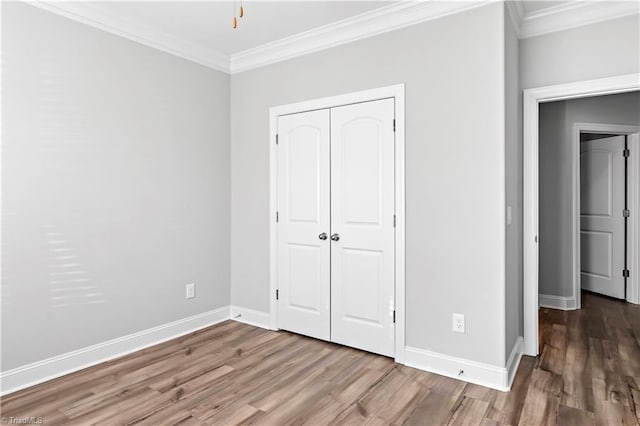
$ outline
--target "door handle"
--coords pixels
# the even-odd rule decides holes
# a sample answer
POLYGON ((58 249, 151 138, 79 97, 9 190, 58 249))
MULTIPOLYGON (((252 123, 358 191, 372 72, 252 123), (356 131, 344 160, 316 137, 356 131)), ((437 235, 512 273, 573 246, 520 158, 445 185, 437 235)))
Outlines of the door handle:
POLYGON ((326 240, 327 238, 327 233, 326 233, 322 232, 324 233, 319 234, 318 238, 321 240, 326 240))
POLYGON ((340 237, 338 233, 333 233, 335 234, 332 234, 330 238, 331 238, 332 241, 339 241, 340 237))

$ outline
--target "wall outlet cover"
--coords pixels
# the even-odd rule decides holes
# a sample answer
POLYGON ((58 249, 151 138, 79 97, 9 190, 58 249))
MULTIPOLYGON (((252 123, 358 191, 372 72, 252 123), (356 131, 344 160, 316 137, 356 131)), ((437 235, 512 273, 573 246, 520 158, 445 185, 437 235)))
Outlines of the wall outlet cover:
POLYGON ((453 331, 456 332, 461 333, 465 333, 465 318, 463 314, 459 314, 455 313, 453 315, 453 331))
POLYGON ((186 299, 190 299, 195 297, 195 283, 191 283, 186 285, 186 299))

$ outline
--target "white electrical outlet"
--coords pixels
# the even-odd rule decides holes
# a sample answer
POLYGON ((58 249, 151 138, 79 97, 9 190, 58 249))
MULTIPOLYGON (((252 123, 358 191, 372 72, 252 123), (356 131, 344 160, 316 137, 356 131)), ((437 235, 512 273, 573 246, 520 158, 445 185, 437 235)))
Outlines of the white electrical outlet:
POLYGON ((465 333, 465 318, 463 314, 459 314, 455 313, 453 315, 453 330, 454 332, 465 333))
POLYGON ((506 215, 507 225, 511 225, 512 223, 512 208, 511 206, 507 206, 506 215))
POLYGON ((195 283, 191 283, 186 285, 186 299, 190 299, 195 297, 195 283))

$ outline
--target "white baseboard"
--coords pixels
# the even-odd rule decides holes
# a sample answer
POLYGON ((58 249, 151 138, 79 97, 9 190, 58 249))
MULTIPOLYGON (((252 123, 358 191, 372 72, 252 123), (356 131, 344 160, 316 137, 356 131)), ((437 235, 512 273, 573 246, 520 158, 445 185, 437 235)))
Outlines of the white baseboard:
POLYGON ((567 297, 543 294, 539 294, 539 306, 549 308, 564 310, 576 310, 576 299, 573 297, 567 297))
MULTIPOLYGON (((270 317, 268 313, 235 306, 226 306, 221 308, 121 337, 0 373, 0 395, 5 395, 104 362, 108 361, 230 319, 270 330, 270 317)), ((523 353, 523 338, 519 337, 515 344, 504 368, 412 347, 405 347, 405 365, 427 371, 503 391, 509 391, 523 353)))
POLYGON ((271 320, 269 313, 264 312, 242 307, 231 305, 231 319, 236 321, 266 329, 272 329, 270 325, 271 320))
POLYGON ((519 366, 521 360, 524 353, 524 340, 522 336, 519 336, 514 344, 506 365, 507 375, 507 386, 510 391, 512 385, 519 366))
POLYGON ((172 339, 229 319, 230 315, 230 306, 224 307, 155 327, 74 351, 5 371, 0 373, 0 395, 4 395, 116 358, 172 339))
POLYGON ((433 373, 472 383, 502 391, 509 391, 523 352, 523 339, 519 336, 507 362, 507 367, 501 367, 469 360, 413 347, 406 347, 405 356, 405 365, 433 373))

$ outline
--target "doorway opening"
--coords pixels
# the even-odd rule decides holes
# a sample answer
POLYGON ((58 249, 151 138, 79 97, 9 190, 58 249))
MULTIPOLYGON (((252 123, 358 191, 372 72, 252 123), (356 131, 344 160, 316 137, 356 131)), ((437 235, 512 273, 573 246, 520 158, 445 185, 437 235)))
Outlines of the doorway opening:
POLYGON ((581 308, 581 289, 624 300, 635 301, 629 274, 632 248, 629 236, 635 217, 630 215, 632 170, 630 153, 640 130, 640 92, 540 104, 539 147, 540 159, 539 240, 540 250, 539 273, 539 306, 566 310, 581 308), (613 120, 614 116, 617 121, 635 123, 627 125, 582 122, 578 120, 591 119, 613 120))
MULTIPOLYGON (((524 97, 524 283, 525 354, 535 356, 539 353, 539 309, 540 305, 565 310, 579 309, 581 305, 581 282, 583 276, 614 276, 614 269, 621 265, 616 283, 625 282, 619 287, 628 302, 638 303, 638 274, 632 272, 638 268, 638 217, 632 213, 638 210, 640 162, 638 150, 640 125, 637 112, 628 120, 620 119, 619 111, 605 106, 603 115, 594 115, 594 110, 587 108, 582 116, 566 106, 570 102, 595 105, 613 99, 615 94, 635 98, 634 108, 638 109, 639 74, 624 76, 525 90, 524 97), (597 210, 606 205, 607 209, 613 209, 611 188, 586 194, 581 186, 581 161, 584 166, 583 179, 592 181, 603 170, 615 170, 609 159, 614 153, 599 152, 607 139, 620 149, 618 163, 624 165, 623 154, 628 146, 631 153, 626 170, 618 171, 617 179, 624 187, 618 191, 622 198, 622 206, 629 205, 630 217, 623 218, 626 209, 615 209, 623 229, 620 233, 622 240, 615 254, 608 248, 614 246, 613 235, 605 236, 604 224, 588 222, 610 215, 597 210), (545 118, 554 117, 558 123, 555 143, 548 143, 550 130, 544 128, 545 118), (606 246, 611 256, 604 260, 595 254, 606 246), (581 145, 589 149, 581 160, 581 145), (628 188, 624 189, 625 173, 628 173, 628 188), (598 203, 597 197, 605 197, 608 203, 598 203), (556 244, 548 244, 553 237, 557 237, 556 244), (623 220, 627 218, 627 228, 625 233, 623 220), (581 189, 585 199, 581 203, 581 189), (628 234, 626 245, 623 237, 628 234), (555 232, 549 232, 555 225, 555 232)), ((613 175, 604 183, 613 185, 613 175)))

